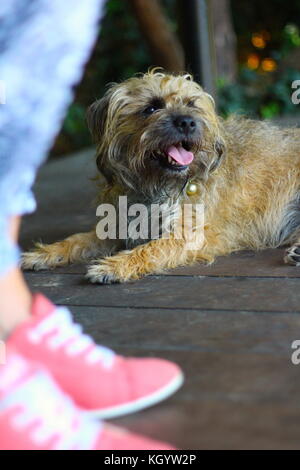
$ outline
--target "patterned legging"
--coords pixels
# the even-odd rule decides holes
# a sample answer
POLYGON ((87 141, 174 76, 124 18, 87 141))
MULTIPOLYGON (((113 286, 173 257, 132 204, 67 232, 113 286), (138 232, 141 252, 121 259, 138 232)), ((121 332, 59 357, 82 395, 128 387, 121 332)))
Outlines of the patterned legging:
POLYGON ((38 168, 44 160, 56 134, 59 129, 67 107, 72 100, 72 87, 81 77, 84 66, 98 31, 98 21, 102 14, 105 0, 1 0, 0 5, 0 276, 17 264, 19 257, 19 248, 12 243, 8 235, 8 222, 11 216, 32 212, 35 208, 35 202, 31 189, 38 168))

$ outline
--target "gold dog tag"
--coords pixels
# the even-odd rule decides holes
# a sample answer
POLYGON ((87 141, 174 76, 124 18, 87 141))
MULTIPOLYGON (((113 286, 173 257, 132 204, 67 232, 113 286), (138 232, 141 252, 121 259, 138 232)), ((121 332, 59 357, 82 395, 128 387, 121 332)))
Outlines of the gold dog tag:
POLYGON ((191 182, 189 183, 188 184, 186 189, 186 193, 188 196, 192 196, 196 194, 198 190, 198 188, 196 184, 191 182))

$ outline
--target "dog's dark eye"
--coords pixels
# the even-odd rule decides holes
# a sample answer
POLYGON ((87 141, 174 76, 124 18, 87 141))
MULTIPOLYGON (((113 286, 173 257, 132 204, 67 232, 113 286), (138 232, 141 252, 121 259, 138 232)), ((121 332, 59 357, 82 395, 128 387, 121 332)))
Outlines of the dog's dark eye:
POLYGON ((152 106, 148 106, 144 111, 144 114, 149 115, 153 114, 153 113, 159 109, 160 108, 155 107, 154 105, 150 105, 152 106))
POLYGON ((188 107, 195 107, 195 102, 192 100, 190 100, 187 104, 188 107))
POLYGON ((164 108, 165 104, 163 100, 158 98, 152 101, 151 104, 144 109, 143 114, 147 115, 151 115, 152 114, 156 111, 160 109, 164 108))

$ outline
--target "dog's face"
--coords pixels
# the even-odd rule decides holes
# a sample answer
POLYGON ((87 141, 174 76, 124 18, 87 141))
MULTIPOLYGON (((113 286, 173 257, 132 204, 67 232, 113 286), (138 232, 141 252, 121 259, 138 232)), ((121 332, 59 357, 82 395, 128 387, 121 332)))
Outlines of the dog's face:
POLYGON ((191 177, 206 175, 217 166, 224 151, 224 144, 221 136, 219 120, 215 112, 213 99, 188 75, 175 76, 153 71, 139 77, 132 78, 120 84, 112 86, 101 100, 96 101, 89 109, 88 114, 89 127, 97 143, 97 163, 100 170, 109 181, 146 192, 160 191, 164 188, 175 189, 182 188, 183 184, 191 177))

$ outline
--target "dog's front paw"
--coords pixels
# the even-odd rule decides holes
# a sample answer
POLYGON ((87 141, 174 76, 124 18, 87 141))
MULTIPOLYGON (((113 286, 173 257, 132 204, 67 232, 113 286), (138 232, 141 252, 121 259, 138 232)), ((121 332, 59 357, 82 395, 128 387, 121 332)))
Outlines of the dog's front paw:
POLYGON ((86 276, 92 283, 108 284, 124 282, 137 279, 142 276, 138 269, 139 264, 132 257, 132 253, 129 251, 125 251, 113 256, 104 258, 99 261, 95 261, 95 263, 89 266, 86 276))
POLYGON ((90 282, 94 283, 103 284, 107 284, 118 283, 123 281, 118 275, 116 269, 105 260, 103 262, 99 262, 89 266, 86 277, 90 282))
POLYGON ((286 252, 284 258, 284 262, 288 264, 296 266, 300 266, 300 243, 296 243, 286 250, 286 252))
POLYGON ((25 270, 38 270, 49 269, 53 268, 67 264, 68 261, 64 253, 59 250, 53 249, 53 245, 44 245, 39 242, 34 250, 28 252, 22 253, 21 258, 21 268, 25 270))

